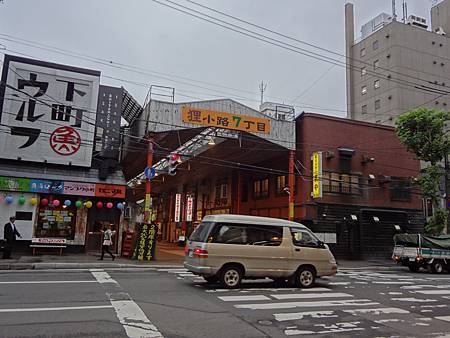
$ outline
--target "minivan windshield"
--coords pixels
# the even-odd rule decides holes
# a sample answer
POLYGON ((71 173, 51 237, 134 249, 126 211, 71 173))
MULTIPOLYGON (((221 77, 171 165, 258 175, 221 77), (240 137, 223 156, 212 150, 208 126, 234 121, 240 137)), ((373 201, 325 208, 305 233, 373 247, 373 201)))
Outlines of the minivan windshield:
POLYGON ((199 242, 206 242, 210 230, 214 223, 210 222, 202 222, 194 231, 191 235, 189 239, 190 241, 199 242))

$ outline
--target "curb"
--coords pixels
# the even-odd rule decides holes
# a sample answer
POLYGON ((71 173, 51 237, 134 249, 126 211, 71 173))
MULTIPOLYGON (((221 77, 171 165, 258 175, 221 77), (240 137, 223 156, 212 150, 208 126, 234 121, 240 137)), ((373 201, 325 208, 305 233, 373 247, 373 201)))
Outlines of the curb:
POLYGON ((149 264, 145 264, 102 263, 33 263, 12 263, 10 264, 0 264, 0 271, 8 271, 31 270, 76 270, 99 269, 150 269, 169 268, 167 269, 176 268, 183 268, 182 264, 167 264, 161 263, 149 264))

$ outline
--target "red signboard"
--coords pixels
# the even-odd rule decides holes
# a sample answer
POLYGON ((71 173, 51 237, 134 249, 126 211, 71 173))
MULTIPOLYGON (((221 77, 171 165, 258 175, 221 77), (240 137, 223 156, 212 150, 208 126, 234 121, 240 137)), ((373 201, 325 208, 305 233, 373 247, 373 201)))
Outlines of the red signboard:
POLYGON ((126 186, 116 185, 100 184, 96 184, 96 188, 95 195, 97 197, 121 198, 125 198, 125 192, 126 186))

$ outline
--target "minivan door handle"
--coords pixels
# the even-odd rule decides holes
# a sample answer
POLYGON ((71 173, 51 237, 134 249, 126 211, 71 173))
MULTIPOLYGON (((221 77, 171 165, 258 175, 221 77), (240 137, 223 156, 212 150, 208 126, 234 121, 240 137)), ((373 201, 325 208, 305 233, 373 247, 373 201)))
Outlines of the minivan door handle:
POLYGON ((295 248, 296 253, 297 252, 301 251, 300 248, 295 248))

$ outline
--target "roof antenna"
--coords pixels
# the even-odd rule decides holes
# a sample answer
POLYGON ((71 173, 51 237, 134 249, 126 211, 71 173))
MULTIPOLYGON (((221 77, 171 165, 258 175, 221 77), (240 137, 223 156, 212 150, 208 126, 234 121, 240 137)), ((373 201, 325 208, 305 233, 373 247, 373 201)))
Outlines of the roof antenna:
POLYGON ((397 17, 396 12, 396 0, 392 0, 392 17, 393 19, 391 20, 396 21, 397 17))
POLYGON ((259 86, 260 91, 261 95, 261 105, 263 104, 264 100, 264 93, 267 87, 267 82, 265 85, 263 81, 262 81, 259 86))

